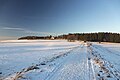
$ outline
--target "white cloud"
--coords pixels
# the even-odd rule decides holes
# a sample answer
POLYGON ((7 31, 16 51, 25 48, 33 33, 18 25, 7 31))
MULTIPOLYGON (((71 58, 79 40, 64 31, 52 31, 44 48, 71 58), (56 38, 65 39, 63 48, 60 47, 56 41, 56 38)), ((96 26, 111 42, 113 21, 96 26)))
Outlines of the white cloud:
POLYGON ((23 33, 33 35, 31 34, 38 35, 42 35, 40 34, 45 35, 58 35, 56 33, 46 32, 42 32, 30 30, 21 28, 9 27, 3 27, 0 29, 7 30, 16 31, 16 30, 20 32, 18 33, 23 33))
POLYGON ((2 27, 2 29, 7 30, 23 30, 23 31, 25 30, 21 28, 17 28, 9 27, 2 27))

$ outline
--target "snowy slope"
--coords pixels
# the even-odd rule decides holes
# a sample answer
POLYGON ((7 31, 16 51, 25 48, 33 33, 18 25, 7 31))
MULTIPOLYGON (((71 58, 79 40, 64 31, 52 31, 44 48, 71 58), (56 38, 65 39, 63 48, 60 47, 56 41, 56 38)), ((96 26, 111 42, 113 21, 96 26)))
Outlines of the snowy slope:
POLYGON ((68 42, 64 40, 37 40, 25 41, 27 40, 19 41, 13 40, 11 41, 4 41, 0 43, 0 79, 3 80, 119 80, 120 78, 120 44, 107 43, 101 44, 97 43, 93 43, 73 42, 68 42))

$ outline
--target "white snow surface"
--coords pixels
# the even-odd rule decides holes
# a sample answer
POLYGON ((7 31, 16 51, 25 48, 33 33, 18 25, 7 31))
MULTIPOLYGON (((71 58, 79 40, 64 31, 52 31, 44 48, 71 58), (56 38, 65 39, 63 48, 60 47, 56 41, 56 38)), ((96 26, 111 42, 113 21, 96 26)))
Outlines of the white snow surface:
POLYGON ((1 41, 0 44, 0 80, 120 80, 120 44, 118 43, 100 43, 102 44, 92 42, 86 43, 77 41, 75 42, 68 42, 65 40, 8 40, 6 41, 1 41))

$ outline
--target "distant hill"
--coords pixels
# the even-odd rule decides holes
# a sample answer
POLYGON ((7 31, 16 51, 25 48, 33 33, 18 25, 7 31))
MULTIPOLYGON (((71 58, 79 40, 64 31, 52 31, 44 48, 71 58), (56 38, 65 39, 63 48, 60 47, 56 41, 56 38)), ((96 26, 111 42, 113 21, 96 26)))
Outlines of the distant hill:
POLYGON ((26 39, 29 40, 42 39, 65 39, 69 41, 79 40, 86 41, 101 42, 115 42, 120 43, 120 34, 118 33, 112 33, 104 32, 101 32, 97 33, 68 33, 70 34, 56 36, 53 38, 53 36, 49 35, 51 36, 46 36, 42 37, 38 36, 29 36, 18 38, 18 40, 26 39))

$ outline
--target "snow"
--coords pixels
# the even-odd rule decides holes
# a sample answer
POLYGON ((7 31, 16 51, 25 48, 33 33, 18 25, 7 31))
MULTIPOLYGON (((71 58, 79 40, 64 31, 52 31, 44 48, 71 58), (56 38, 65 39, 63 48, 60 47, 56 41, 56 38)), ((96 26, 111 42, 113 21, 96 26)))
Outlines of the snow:
POLYGON ((75 42, 68 42, 65 40, 9 40, 5 41, 1 41, 0 44, 0 80, 120 80, 120 44, 118 43, 101 43, 101 44, 93 42, 91 43, 86 43, 77 41, 75 42))

